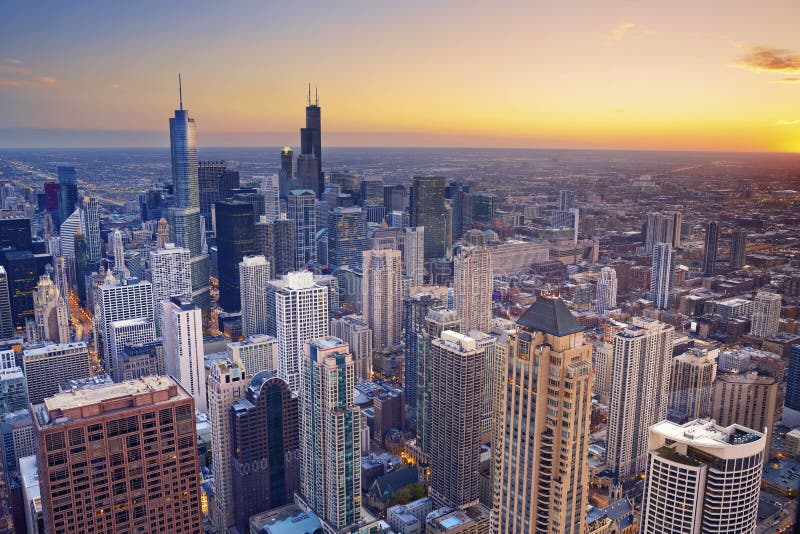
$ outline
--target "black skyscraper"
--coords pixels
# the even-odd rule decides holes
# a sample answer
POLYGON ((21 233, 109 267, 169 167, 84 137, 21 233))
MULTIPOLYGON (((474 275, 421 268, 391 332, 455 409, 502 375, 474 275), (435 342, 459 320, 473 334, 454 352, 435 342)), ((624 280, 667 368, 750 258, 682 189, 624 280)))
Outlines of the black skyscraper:
POLYGON ((78 200, 77 175, 74 167, 70 166, 58 166, 59 193, 59 201, 60 221, 63 222, 75 210, 78 200))
POLYGON ((704 276, 709 277, 714 276, 716 268, 717 247, 719 230, 718 223, 712 221, 707 224, 706 231, 704 249, 703 263, 702 267, 704 276))
MULTIPOLYGON (((301 185, 302 188, 306 188, 314 190, 319 199, 324 191, 324 174, 322 170, 321 116, 321 111, 317 92, 314 105, 311 101, 310 85, 309 84, 308 103, 306 110, 306 127, 301 129, 301 156, 306 156, 313 155, 316 159, 317 183, 312 187, 307 187, 312 184, 301 185)), ((302 179, 301 172, 304 167, 310 171, 313 164, 306 162, 304 163, 298 156, 298 179, 302 179)))
POLYGON ((213 205, 215 210, 218 259, 219 305, 227 312, 240 311, 240 293, 239 264, 245 256, 255 255, 254 236, 254 214, 252 204, 237 202, 218 202, 213 205))
POLYGON ((730 266, 737 269, 743 267, 746 263, 747 233, 747 229, 737 229, 733 231, 731 238, 730 255, 730 266))
POLYGON ((452 238, 448 230, 447 209, 445 203, 445 178, 441 176, 435 177, 414 177, 411 190, 410 203, 411 226, 416 227, 421 226, 425 227, 424 246, 424 257, 426 261, 447 256, 451 248, 452 238))
POLYGON ((293 150, 287 146, 281 150, 279 180, 279 194, 280 198, 285 200, 287 198, 289 191, 293 190, 294 170, 293 150))
POLYGON ((8 219, 0 219, 0 248, 10 247, 19 250, 32 250, 32 236, 30 219, 26 218, 10 218, 8 219))

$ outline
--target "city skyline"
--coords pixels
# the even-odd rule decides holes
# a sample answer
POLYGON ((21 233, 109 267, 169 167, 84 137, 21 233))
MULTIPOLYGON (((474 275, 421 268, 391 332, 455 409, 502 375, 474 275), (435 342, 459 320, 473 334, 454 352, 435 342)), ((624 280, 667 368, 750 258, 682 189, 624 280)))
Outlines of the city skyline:
POLYGON ((19 146, 165 146, 162 119, 178 105, 177 73, 184 74, 185 103, 200 122, 199 141, 206 146, 296 145, 299 104, 306 102, 307 82, 319 87, 326 126, 323 143, 327 146, 428 146, 800 152, 800 116, 794 103, 800 65, 800 45, 792 29, 791 3, 775 1, 765 5, 738 6, 735 14, 719 1, 684 9, 664 10, 615 2, 601 13, 576 3, 575 8, 518 4, 495 7, 495 16, 486 18, 483 4, 419 3, 362 7, 357 3, 311 6, 305 15, 291 7, 244 3, 187 10, 185 4, 153 5, 148 9, 94 4, 76 9, 55 4, 9 9, 0 24, 3 52, 0 62, 0 145, 19 146), (172 24, 180 16, 188 28, 212 25, 220 31, 179 37, 172 24), (49 51, 55 46, 62 51, 57 60, 49 51))

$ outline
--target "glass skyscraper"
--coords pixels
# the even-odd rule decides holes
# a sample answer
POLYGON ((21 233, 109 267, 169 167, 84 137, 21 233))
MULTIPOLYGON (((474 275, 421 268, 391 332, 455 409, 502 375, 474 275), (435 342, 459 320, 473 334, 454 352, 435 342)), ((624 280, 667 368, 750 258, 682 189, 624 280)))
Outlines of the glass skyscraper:
POLYGON ((449 254, 452 240, 452 236, 448 232, 447 210, 445 204, 445 177, 414 177, 411 192, 410 205, 411 227, 425 226, 425 261, 445 257, 449 254))
POLYGON ((59 207, 60 221, 64 221, 75 209, 78 199, 77 177, 75 168, 71 166, 58 166, 59 193, 59 207))

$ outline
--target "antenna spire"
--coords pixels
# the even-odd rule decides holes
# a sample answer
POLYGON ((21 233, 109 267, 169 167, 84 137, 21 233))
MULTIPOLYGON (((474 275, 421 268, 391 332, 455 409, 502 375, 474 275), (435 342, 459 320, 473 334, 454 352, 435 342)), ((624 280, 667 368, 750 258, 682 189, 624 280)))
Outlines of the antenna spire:
POLYGON ((182 86, 181 75, 179 72, 179 94, 180 110, 183 110, 182 95, 182 86))
POLYGON ((315 104, 318 108, 319 104, 318 87, 318 85, 315 85, 315 104))
POLYGON ((308 84, 308 90, 307 105, 311 106, 311 98, 310 85, 310 81, 308 84))

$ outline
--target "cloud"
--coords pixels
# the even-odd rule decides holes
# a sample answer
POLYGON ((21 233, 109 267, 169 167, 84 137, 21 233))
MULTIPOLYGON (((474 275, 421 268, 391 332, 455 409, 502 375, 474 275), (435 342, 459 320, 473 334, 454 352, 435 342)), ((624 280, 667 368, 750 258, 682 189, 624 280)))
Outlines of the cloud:
POLYGON ((6 57, 5 62, 8 63, 15 65, 20 65, 22 64, 22 60, 15 58, 7 58, 6 57))
POLYGON ((781 119, 776 122, 777 125, 782 126, 800 125, 800 119, 790 120, 785 120, 781 119))
POLYGON ((756 71, 787 73, 800 72, 800 54, 791 50, 785 49, 766 47, 749 47, 748 53, 740 56, 734 64, 735 67, 756 71))
POLYGON ((609 40, 614 41, 619 41, 623 39, 628 32, 630 30, 635 27, 635 24, 623 22, 618 24, 617 26, 613 28, 609 36, 609 40))
POLYGON ((800 83, 800 77, 785 77, 778 80, 774 80, 773 83, 800 83))
POLYGON ((38 78, 39 82, 40 82, 44 84, 49 85, 55 84, 57 80, 55 77, 49 76, 41 76, 38 78))
POLYGON ((0 78, 0 86, 13 87, 24 87, 27 82, 24 82, 16 80, 12 80, 0 78))
POLYGON ((121 84, 115 83, 111 85, 111 88, 115 89, 119 89, 121 86, 121 84))
POLYGON ((48 76, 41 76, 34 80, 22 80, 16 79, 0 78, 0 86, 19 88, 40 88, 54 85, 57 81, 56 77, 48 76))
POLYGON ((27 74, 31 73, 31 69, 30 69, 16 65, 6 65, 0 64, 0 73, 11 74, 27 74))

